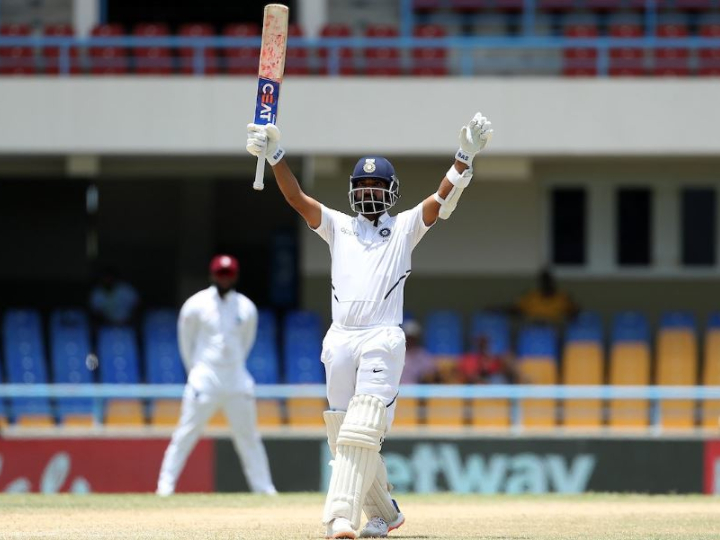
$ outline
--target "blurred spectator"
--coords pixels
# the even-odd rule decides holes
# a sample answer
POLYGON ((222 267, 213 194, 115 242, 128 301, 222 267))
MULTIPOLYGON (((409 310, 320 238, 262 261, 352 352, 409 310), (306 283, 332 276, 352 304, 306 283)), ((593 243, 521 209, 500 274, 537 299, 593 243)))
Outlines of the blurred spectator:
POLYGON ((479 334, 475 337, 473 351, 462 356, 458 364, 458 370, 461 381, 467 384, 512 384, 520 382, 520 376, 515 364, 514 358, 508 354, 504 355, 491 353, 489 339, 483 334, 479 334))
POLYGON ((579 311, 579 307, 566 291, 559 290, 554 277, 548 268, 543 268, 538 275, 536 288, 522 295, 512 306, 499 309, 521 317, 528 323, 536 323, 558 325, 562 324, 575 317, 579 311))
POLYGON ((438 376, 434 359, 432 355, 423 347, 421 342, 422 334, 422 329, 419 323, 413 320, 409 320, 402 325, 406 336, 406 346, 405 363, 400 380, 400 384, 411 384, 432 383, 437 382, 438 376))
POLYGON ((135 323, 140 305, 140 297, 137 291, 130 283, 120 280, 115 269, 107 267, 101 272, 98 282, 92 290, 90 296, 89 307, 95 324, 125 325, 135 323))

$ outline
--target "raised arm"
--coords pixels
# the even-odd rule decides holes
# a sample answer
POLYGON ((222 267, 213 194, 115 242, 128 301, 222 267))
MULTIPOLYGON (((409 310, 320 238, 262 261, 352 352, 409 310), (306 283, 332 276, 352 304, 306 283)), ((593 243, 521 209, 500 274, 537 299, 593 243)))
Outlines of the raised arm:
POLYGON ((463 191, 469 184, 473 174, 472 163, 474 156, 487 145, 492 136, 493 131, 491 122, 478 111, 469 124, 461 128, 460 135, 460 147, 456 154, 455 164, 450 168, 441 182, 438 191, 423 201, 423 220, 426 226, 432 225, 439 218, 448 219, 454 210, 463 191))
POLYGON ((273 124, 264 125, 248 124, 248 136, 246 150, 257 157, 264 149, 268 162, 272 168, 278 185, 287 202, 302 216, 311 228, 315 229, 320 225, 322 212, 320 203, 303 192, 297 179, 290 169, 284 157, 285 151, 279 146, 280 130, 273 124))

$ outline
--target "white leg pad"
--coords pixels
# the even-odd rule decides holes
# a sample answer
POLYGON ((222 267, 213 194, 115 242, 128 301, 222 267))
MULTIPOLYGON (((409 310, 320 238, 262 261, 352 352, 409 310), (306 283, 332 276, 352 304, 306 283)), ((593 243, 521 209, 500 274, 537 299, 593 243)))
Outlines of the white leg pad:
POLYGON ((324 510, 323 521, 326 525, 336 518, 347 518, 355 530, 359 529, 363 503, 377 472, 381 442, 386 429, 386 407, 380 399, 369 395, 359 395, 353 397, 338 433, 336 451, 330 484, 324 510))

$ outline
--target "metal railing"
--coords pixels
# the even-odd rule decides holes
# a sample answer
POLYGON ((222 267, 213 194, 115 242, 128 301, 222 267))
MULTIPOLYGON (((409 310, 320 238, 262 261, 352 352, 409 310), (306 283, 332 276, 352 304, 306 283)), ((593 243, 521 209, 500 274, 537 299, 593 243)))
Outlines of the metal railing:
MULTIPOLYGON (((522 402, 529 399, 574 400, 637 400, 649 402, 650 418, 648 429, 653 433, 658 434, 663 432, 661 403, 676 400, 689 400, 699 402, 711 400, 720 400, 720 386, 649 386, 579 385, 401 385, 400 393, 401 398, 414 398, 506 399, 510 402, 511 430, 522 432, 522 402)), ((0 384, 0 398, 89 398, 93 400, 93 415, 97 424, 102 424, 105 401, 109 399, 181 399, 184 385, 71 384, 0 384)), ((320 398, 326 397, 326 386, 321 384, 295 385, 257 385, 255 394, 258 399, 320 398)))

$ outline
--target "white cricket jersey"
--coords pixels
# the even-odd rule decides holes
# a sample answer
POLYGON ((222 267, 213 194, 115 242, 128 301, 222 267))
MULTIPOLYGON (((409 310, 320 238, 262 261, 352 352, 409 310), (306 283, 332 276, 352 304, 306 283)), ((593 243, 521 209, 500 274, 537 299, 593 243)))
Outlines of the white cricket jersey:
POLYGON ((412 209, 394 216, 384 213, 378 220, 377 225, 361 215, 354 217, 328 208, 323 205, 321 223, 315 231, 328 243, 332 260, 332 318, 334 323, 348 327, 394 326, 401 324, 403 319, 404 284, 411 271, 411 253, 428 229, 422 218, 422 202, 412 209))
POLYGON ((191 296, 184 304, 180 312, 178 323, 178 335, 181 357, 189 373, 188 382, 199 390, 219 390, 238 391, 252 393, 254 389, 254 380, 246 368, 246 359, 255 341, 257 330, 258 313, 255 304, 247 297, 235 291, 230 291, 222 298, 214 285, 191 296))

